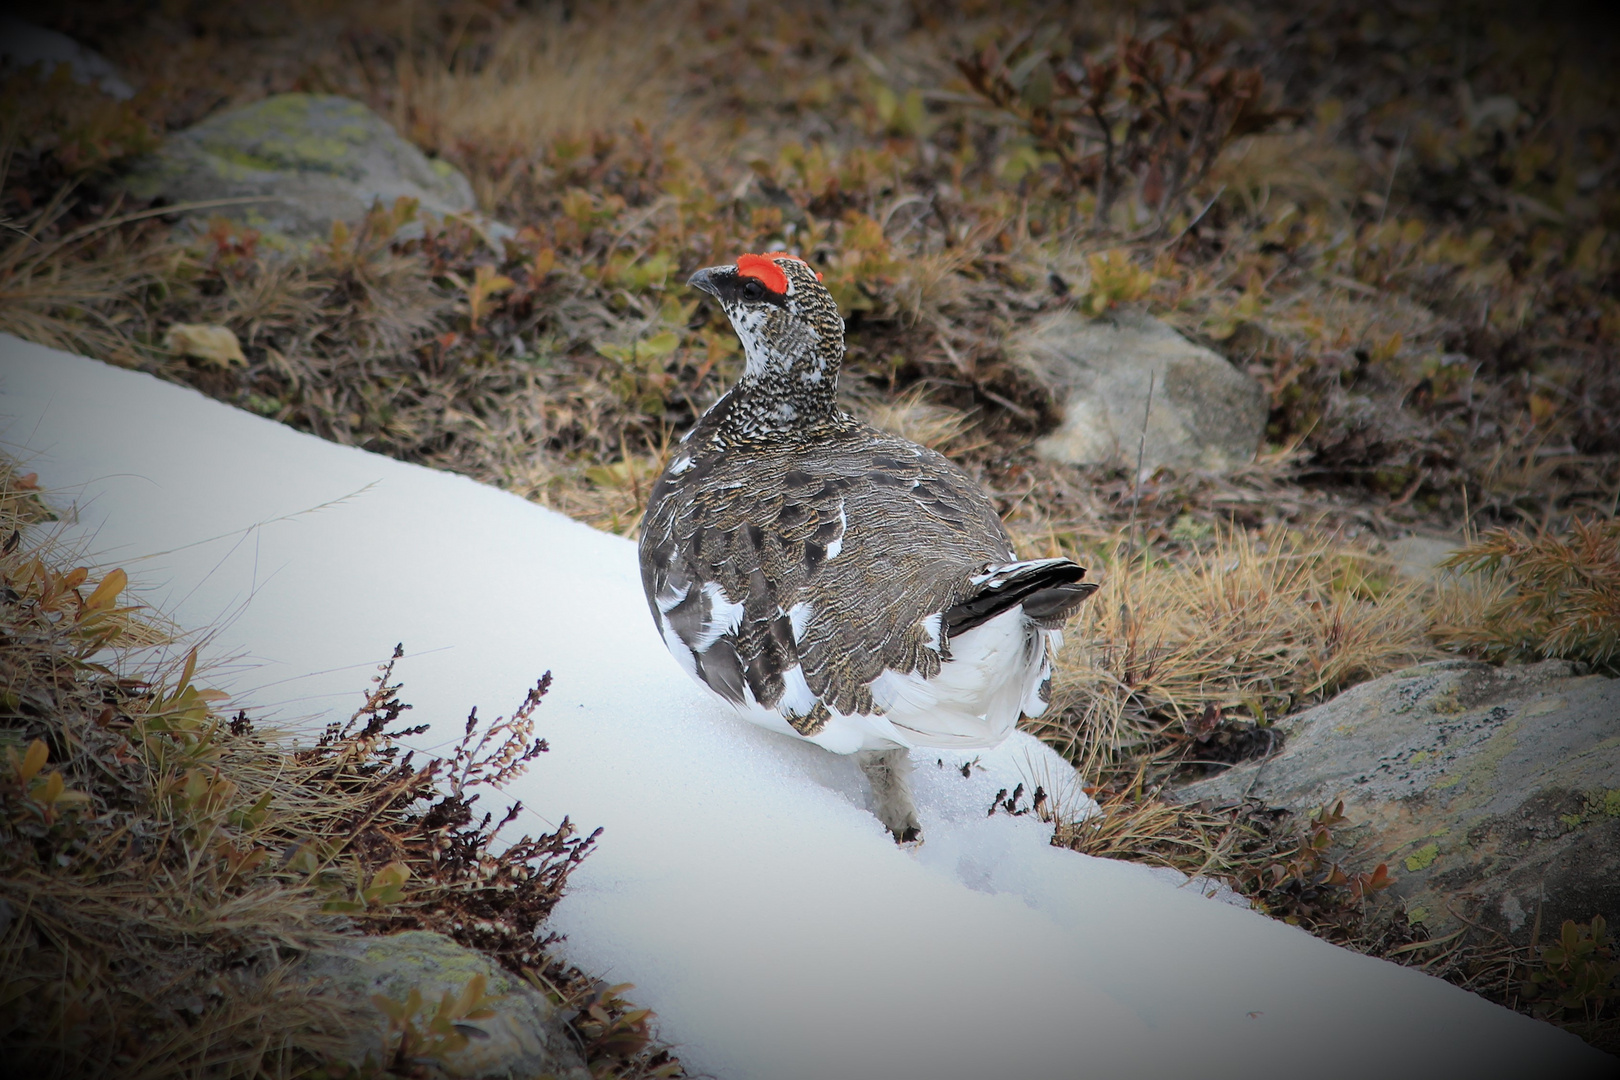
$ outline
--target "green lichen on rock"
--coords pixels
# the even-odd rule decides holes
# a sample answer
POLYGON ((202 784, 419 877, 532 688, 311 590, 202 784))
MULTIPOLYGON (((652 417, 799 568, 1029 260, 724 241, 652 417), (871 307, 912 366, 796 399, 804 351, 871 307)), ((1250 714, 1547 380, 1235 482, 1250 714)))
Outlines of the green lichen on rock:
MULTIPOLYGON (((331 995, 358 1005, 380 999, 402 1004, 416 991, 427 1014, 433 1011, 447 992, 455 999, 476 977, 482 977, 490 1015, 459 1019, 455 1026, 469 1036, 463 1047, 441 1055, 433 1064, 438 1075, 468 1078, 552 1076, 562 1080, 589 1080, 589 1075, 554 1006, 542 993, 505 971, 483 954, 430 931, 409 931, 387 936, 356 938, 308 956, 302 968, 313 993, 331 995)), ((359 1066, 368 1056, 375 1062, 388 1060, 400 1035, 380 1006, 370 1010, 372 1024, 358 1023, 348 1042, 347 1057, 359 1066)))
POLYGON ((1368 868, 1386 859, 1399 873, 1388 897, 1427 909, 1425 925, 1436 934, 1450 933, 1462 916, 1526 944, 1539 906, 1548 922, 1620 914, 1620 737, 1613 734, 1620 711, 1620 680, 1576 673, 1565 661, 1499 668, 1479 662, 1453 660, 1419 665, 1355 687, 1338 698, 1277 723, 1286 740, 1282 753, 1181 788, 1181 799, 1227 801, 1249 796, 1298 812, 1344 800, 1348 846, 1335 854, 1348 868, 1368 868))
POLYGON ((447 162, 431 160, 396 133, 385 120, 360 103, 339 96, 297 93, 278 95, 215 116, 169 137, 158 151, 139 160, 123 179, 124 187, 135 197, 179 204, 230 199, 256 200, 197 210, 197 221, 220 215, 260 230, 272 245, 325 239, 334 221, 358 222, 377 201, 389 206, 400 197, 414 198, 425 212, 438 215, 472 212, 475 203, 468 180, 447 162))
POLYGON ((289 170, 323 172, 358 180, 363 176, 358 159, 370 143, 394 137, 393 129, 360 103, 341 98, 303 94, 284 94, 266 100, 258 106, 229 113, 196 129, 199 145, 209 153, 248 168, 269 171, 289 170))
POLYGON ((1409 872, 1416 872, 1427 868, 1433 864, 1438 856, 1439 850, 1438 844, 1431 842, 1404 858, 1404 865, 1409 872))

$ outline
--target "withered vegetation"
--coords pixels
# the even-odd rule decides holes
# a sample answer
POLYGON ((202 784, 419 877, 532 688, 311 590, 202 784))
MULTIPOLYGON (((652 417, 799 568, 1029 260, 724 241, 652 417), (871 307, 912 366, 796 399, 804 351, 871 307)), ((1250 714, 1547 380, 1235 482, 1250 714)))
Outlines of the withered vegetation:
POLYGON ((1217 876, 1317 932, 1523 1005, 1592 981, 1613 951, 1599 926, 1578 927, 1557 962, 1471 937, 1432 943, 1398 916, 1371 918, 1378 868, 1336 866, 1327 852, 1336 811, 1297 820, 1257 806, 1212 816, 1158 800, 1162 785, 1268 751, 1271 720, 1360 681, 1450 649, 1503 659, 1556 655, 1614 666, 1614 521, 1620 458, 1620 85, 1613 33, 1495 0, 1200 4, 782 3, 744 0, 556 5, 434 0, 389 8, 332 0, 275 9, 186 2, 112 9, 69 1, 52 12, 53 25, 108 54, 143 90, 122 104, 50 72, 13 73, 0 88, 5 177, 0 189, 0 328, 150 372, 323 437, 476 477, 628 536, 666 448, 739 371, 737 345, 720 312, 681 287, 689 271, 752 250, 793 249, 817 265, 849 319, 845 398, 858 413, 955 456, 983 481, 1027 554, 1075 554, 1105 585, 1070 633, 1056 707, 1032 728, 1079 764, 1108 817, 1059 835, 1078 848, 1217 876), (517 229, 509 240, 399 204, 289 254, 223 217, 196 231, 116 193, 116 170, 164 135, 227 106, 290 90, 344 93, 366 102, 429 153, 464 170, 485 212, 517 229), (1266 441, 1254 464, 1229 474, 1052 464, 1032 448, 1060 419, 1059 393, 1019 359, 1019 334, 1068 308, 1093 316, 1125 305, 1150 312, 1257 378, 1270 400, 1266 441), (1409 532, 1481 540, 1454 561, 1461 575, 1416 582, 1399 575, 1386 547, 1409 532), (242 357, 191 358, 166 345, 175 323, 228 326, 242 357))
POLYGON ((1612 674, 1620 673, 1620 520, 1573 522, 1569 534, 1529 534, 1520 529, 1494 528, 1449 557, 1444 565, 1479 579, 1475 588, 1454 590, 1464 602, 1475 603, 1435 629, 1436 636, 1450 645, 1491 658, 1524 661, 1552 658, 1567 659, 1612 674))
MULTIPOLYGON (((1057 404, 1008 349, 1019 328, 1048 310, 1140 304, 1253 371, 1272 395, 1270 478, 1320 498, 1345 493, 1384 532, 1457 521, 1467 506, 1488 523, 1607 510, 1616 481, 1613 273, 1620 244, 1611 230, 1616 102, 1599 43, 1565 22, 1520 25, 1506 8, 1230 7, 1178 18, 1137 9, 1002 13, 967 2, 953 11, 875 4, 840 10, 758 4, 595 5, 590 16, 456 4, 416 4, 392 13, 336 2, 277 17, 200 4, 164 14, 63 9, 61 27, 106 50, 146 87, 133 102, 115 103, 58 75, 13 74, 4 93, 11 151, 4 213, 31 235, 0 269, 9 326, 38 339, 78 344, 331 438, 471 474, 626 531, 662 446, 736 374, 736 350, 719 314, 680 288, 685 272, 744 250, 790 247, 815 260, 851 317, 849 396, 875 409, 906 393, 965 419, 950 445, 1013 504, 1057 404), (292 88, 352 93, 469 175, 487 211, 520 229, 498 244, 453 221, 396 245, 394 209, 291 260, 270 257, 251 233, 224 225, 191 241, 133 221, 104 179, 159 135, 217 107, 292 88), (246 363, 221 369, 164 351, 163 330, 174 321, 226 324, 241 338, 246 363)), ((1117 472, 1097 468, 1042 471, 1043 502, 1098 502, 1117 472)), ((1147 517, 1221 516, 1207 496, 1184 506, 1145 499, 1147 517)))

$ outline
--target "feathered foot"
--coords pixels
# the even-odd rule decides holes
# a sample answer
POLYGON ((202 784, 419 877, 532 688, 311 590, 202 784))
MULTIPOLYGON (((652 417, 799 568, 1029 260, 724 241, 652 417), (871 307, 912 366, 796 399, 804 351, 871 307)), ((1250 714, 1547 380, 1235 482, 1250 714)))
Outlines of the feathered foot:
POLYGON ((901 747, 887 750, 867 750, 856 753, 858 764, 869 780, 875 801, 875 815, 894 836, 897 843, 907 843, 920 840, 921 834, 912 795, 910 776, 912 769, 909 752, 901 747))

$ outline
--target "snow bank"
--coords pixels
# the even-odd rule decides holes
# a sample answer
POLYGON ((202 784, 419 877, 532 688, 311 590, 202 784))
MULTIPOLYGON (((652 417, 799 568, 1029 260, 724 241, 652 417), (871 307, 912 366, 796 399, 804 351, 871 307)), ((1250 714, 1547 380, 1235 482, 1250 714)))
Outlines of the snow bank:
POLYGON ((1413 971, 1340 950, 1289 927, 1183 888, 1146 869, 1051 848, 1038 821, 984 814, 998 788, 1062 775, 1061 760, 1021 735, 962 776, 962 758, 919 752, 918 800, 927 842, 914 853, 897 849, 865 807, 866 789, 852 762, 733 720, 680 672, 654 633, 641 595, 632 545, 471 481, 335 446, 147 377, 0 336, 0 437, 74 513, 68 533, 104 564, 125 566, 150 602, 190 627, 215 625, 213 682, 284 723, 315 725, 353 710, 376 664, 403 640, 405 699, 448 740, 473 703, 487 718, 510 710, 545 669, 556 681, 538 716, 553 751, 508 793, 526 804, 532 829, 568 816, 606 832, 555 915, 569 958, 615 981, 633 981, 690 1067, 723 1078, 900 1078, 1248 1076, 1294 1061, 1318 1076, 1596 1075, 1613 1063, 1570 1036, 1413 971))

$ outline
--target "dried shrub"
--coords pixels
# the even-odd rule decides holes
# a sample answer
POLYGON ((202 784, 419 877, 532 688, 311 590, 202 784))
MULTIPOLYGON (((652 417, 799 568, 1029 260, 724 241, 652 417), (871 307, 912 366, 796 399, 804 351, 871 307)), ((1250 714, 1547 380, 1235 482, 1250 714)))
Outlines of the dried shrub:
POLYGON ((1096 196, 1096 218, 1106 223, 1119 197, 1135 189, 1152 214, 1160 218, 1206 176, 1230 139, 1269 128, 1281 115, 1265 106, 1265 79, 1257 67, 1235 67, 1229 62, 1230 37, 1211 21, 1183 18, 1162 34, 1124 34, 1104 48, 1086 51, 1079 39, 1033 30, 1002 45, 991 44, 975 55, 956 59, 956 65, 973 89, 1025 128, 1037 151, 1052 157, 1058 166, 1060 192, 1069 199, 1088 189, 1096 196))
POLYGON ((1448 558, 1443 565, 1481 579, 1477 587, 1460 586, 1476 599, 1473 610, 1454 615, 1433 630, 1437 639, 1448 646, 1496 660, 1568 659, 1614 673, 1620 666, 1620 520, 1590 521, 1576 519, 1567 536, 1544 532, 1533 535, 1518 529, 1494 528, 1448 558))
POLYGON ((55 183, 105 172, 124 159, 153 149, 159 143, 146 100, 118 100, 97 86, 77 82, 69 63, 40 63, 0 76, 0 140, 8 154, 16 155, 25 171, 40 173, 39 182, 55 183))
POLYGON ((1258 909, 1296 925, 1305 925, 1320 935, 1342 940, 1361 931, 1368 912, 1364 901, 1396 883, 1383 861, 1366 871, 1347 871, 1331 858, 1334 845, 1333 829, 1346 821, 1342 799, 1332 806, 1317 807, 1302 817, 1270 813, 1254 807, 1243 807, 1252 822, 1272 816, 1274 823, 1252 830, 1257 841, 1248 844, 1236 875, 1238 887, 1258 909))
POLYGON ((480 787, 500 787, 524 773, 529 762, 548 749, 544 740, 533 738, 534 714, 551 682, 547 672, 512 716, 479 727, 476 708, 469 714, 461 740, 449 758, 435 758, 418 767, 411 752, 401 753, 399 740, 423 733, 428 725, 393 726, 408 707, 400 702, 392 668, 404 651, 399 647, 374 680, 363 706, 345 723, 331 725, 313 747, 296 752, 304 814, 293 860, 329 887, 324 909, 360 918, 374 929, 436 929, 493 956, 515 972, 548 966, 544 948, 554 939, 540 932, 572 869, 588 855, 599 831, 581 839, 567 817, 553 832, 491 848, 501 830, 521 814, 522 802, 514 803, 499 821, 474 811, 480 787))

